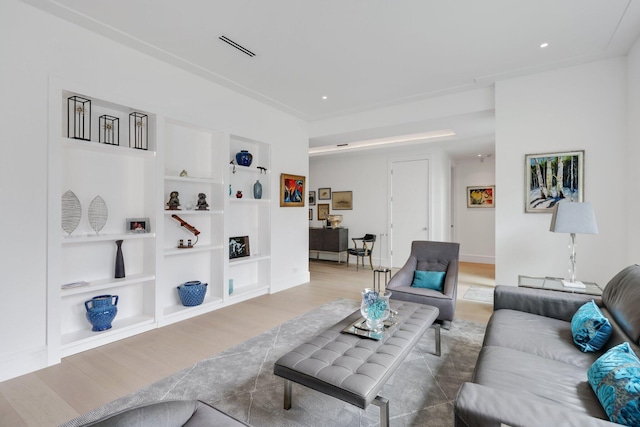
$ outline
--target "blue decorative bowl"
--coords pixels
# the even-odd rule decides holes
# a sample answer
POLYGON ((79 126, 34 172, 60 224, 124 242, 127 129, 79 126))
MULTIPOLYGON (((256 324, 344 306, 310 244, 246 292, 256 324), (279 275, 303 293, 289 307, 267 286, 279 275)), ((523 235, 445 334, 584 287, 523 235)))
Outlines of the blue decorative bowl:
POLYGON ((240 152, 236 153, 236 161, 238 165, 245 166, 250 166, 252 162, 252 154, 250 153, 246 150, 241 150, 240 152))
POLYGON ((199 281, 191 281, 183 284, 177 287, 179 295, 181 301, 184 306, 196 306, 202 304, 206 293, 206 289, 208 284, 204 283, 204 284, 199 281))

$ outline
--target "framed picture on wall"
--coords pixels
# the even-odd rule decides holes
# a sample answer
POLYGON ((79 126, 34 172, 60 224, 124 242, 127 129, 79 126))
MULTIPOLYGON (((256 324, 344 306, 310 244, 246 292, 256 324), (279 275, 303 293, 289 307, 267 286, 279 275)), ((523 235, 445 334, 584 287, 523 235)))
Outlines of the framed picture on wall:
POLYGON ((331 188, 319 188, 318 191, 318 199, 321 200, 330 200, 331 198, 331 188))
POLYGON ((467 186, 467 208, 493 208, 495 205, 494 199, 495 191, 495 186, 467 186))
POLYGON ((530 154, 525 156, 525 212, 532 213, 551 213, 555 204, 562 200, 567 200, 575 202, 582 202, 584 190, 584 150, 542 154, 530 154))
POLYGON ((326 220, 329 215, 330 210, 329 208, 329 204, 318 204, 317 209, 317 220, 322 221, 326 220))
POLYGON ((309 206, 315 206, 316 202, 316 192, 314 191, 309 191, 309 206))
POLYGON ((332 209, 337 210, 353 210, 353 200, 352 191, 334 191, 332 195, 332 209))
POLYGON ((280 197, 280 207, 300 207, 305 205, 304 201, 305 185, 305 177, 296 175, 285 174, 281 174, 280 197))

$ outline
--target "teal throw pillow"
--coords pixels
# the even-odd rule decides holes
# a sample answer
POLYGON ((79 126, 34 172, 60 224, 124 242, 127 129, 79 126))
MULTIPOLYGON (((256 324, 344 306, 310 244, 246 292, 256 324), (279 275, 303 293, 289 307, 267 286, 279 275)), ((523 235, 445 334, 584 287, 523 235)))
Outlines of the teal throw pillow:
POLYGON ((443 271, 426 271, 416 270, 414 273, 414 279, 411 285, 412 287, 421 288, 431 289, 436 290, 442 292, 444 284, 445 272, 443 271))
POLYGON ((587 373, 588 380, 608 416, 610 421, 616 423, 628 426, 640 426, 640 361, 627 342, 625 342, 612 348, 596 360, 589 369, 587 373))
POLYGON ((571 322, 571 329, 574 343, 584 352, 592 352, 597 351, 610 339, 612 332, 612 328, 610 323, 593 300, 580 307, 574 315, 571 322))

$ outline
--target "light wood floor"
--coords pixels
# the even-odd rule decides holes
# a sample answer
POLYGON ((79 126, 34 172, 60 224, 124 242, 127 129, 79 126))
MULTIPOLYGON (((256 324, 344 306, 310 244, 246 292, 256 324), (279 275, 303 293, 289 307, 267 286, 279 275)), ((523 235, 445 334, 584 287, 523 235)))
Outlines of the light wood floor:
MULTIPOLYGON (((57 365, 0 383, 0 426, 55 426, 118 398, 235 345, 323 304, 339 298, 360 299, 360 289, 373 286, 373 275, 370 269, 356 270, 354 263, 349 267, 330 262, 310 261, 311 282, 271 295, 266 295, 181 322, 65 358, 57 365)), ((487 322, 492 310, 491 304, 467 300, 462 297, 470 286, 495 286, 495 273, 493 265, 461 263, 459 281, 456 317, 479 322, 487 322)))

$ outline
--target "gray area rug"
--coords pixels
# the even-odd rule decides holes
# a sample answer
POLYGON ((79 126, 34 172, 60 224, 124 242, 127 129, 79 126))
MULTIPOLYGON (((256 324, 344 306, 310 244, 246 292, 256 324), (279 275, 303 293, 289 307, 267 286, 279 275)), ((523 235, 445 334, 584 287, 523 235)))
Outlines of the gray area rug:
POLYGON ((489 303, 493 304, 494 291, 494 287, 481 286, 477 286, 473 285, 465 292, 463 299, 476 301, 489 303))
MULTIPOLYGON (((77 426, 125 408, 160 400, 185 399, 200 399, 254 426, 285 426, 289 427, 312 426, 358 426, 363 427, 379 425, 379 407, 372 405, 364 410, 293 383, 293 407, 286 412, 283 408, 283 380, 273 375, 273 363, 281 356, 359 308, 359 304, 353 300, 339 299, 322 306, 232 348, 66 423, 64 427, 77 426)), ((442 330, 442 357, 434 356, 434 329, 428 330, 379 394, 390 400, 390 417, 392 426, 453 426, 453 403, 458 389, 463 382, 470 380, 485 331, 485 325, 456 319, 449 330, 442 330)))

